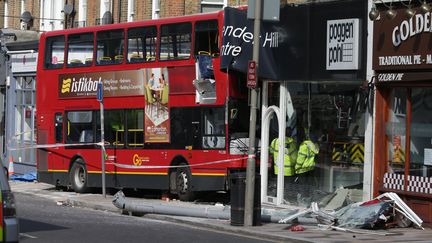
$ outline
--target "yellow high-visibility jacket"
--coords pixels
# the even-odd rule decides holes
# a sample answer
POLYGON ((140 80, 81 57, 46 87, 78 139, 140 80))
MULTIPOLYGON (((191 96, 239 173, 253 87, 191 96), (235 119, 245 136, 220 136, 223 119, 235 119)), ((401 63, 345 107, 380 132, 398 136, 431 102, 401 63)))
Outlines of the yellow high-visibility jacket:
POLYGON ((310 171, 314 169, 316 163, 315 160, 315 155, 319 153, 319 148, 317 144, 315 144, 310 140, 306 140, 301 143, 301 144, 298 151, 298 154, 295 166, 295 173, 298 174, 304 173, 310 171))
MULTIPOLYGON (((294 167, 296 162, 297 156, 297 146, 293 138, 289 137, 285 138, 284 160, 284 176, 292 176, 296 173, 294 167)), ((278 172, 277 160, 279 152, 278 150, 279 146, 279 142, 277 137, 271 143, 270 147, 270 151, 273 155, 274 161, 274 172, 277 176, 278 172)))

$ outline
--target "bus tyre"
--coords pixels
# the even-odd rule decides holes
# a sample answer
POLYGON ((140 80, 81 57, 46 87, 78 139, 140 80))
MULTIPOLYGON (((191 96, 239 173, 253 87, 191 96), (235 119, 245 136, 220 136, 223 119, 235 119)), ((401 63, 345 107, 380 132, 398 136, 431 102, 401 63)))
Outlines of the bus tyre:
POLYGON ((87 191, 88 190, 87 183, 87 171, 85 166, 83 162, 79 159, 73 164, 71 169, 70 172, 70 180, 73 190, 78 193, 83 193, 87 191))
POLYGON ((178 198, 182 201, 191 201, 193 200, 195 196, 192 190, 191 185, 191 175, 190 170, 187 166, 187 164, 181 164, 181 166, 186 166, 184 167, 179 167, 177 170, 176 186, 176 190, 178 195, 178 198))

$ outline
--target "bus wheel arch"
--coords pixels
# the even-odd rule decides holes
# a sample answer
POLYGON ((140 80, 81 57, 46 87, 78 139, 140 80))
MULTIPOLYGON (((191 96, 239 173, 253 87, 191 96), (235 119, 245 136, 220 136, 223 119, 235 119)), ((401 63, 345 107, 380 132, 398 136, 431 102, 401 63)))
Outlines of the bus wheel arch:
POLYGON ((191 201, 195 199, 195 194, 193 190, 192 181, 192 174, 189 166, 187 161, 184 157, 179 155, 174 158, 171 163, 171 166, 177 166, 173 168, 170 168, 169 172, 170 178, 170 192, 177 194, 178 198, 182 201, 191 201))
POLYGON ((81 157, 78 156, 74 157, 74 158, 70 164, 69 173, 69 181, 73 190, 78 193, 83 193, 88 191, 88 174, 85 162, 84 161, 81 157))

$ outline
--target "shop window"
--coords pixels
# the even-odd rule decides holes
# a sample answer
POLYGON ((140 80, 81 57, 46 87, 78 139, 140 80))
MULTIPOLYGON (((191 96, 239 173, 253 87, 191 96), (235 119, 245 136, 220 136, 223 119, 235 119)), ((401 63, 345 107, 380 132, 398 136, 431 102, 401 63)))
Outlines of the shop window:
POLYGON ((405 191, 416 193, 427 193, 421 183, 432 176, 432 114, 432 89, 423 87, 419 88, 413 88, 397 87, 392 89, 387 98, 387 102, 389 106, 385 129, 387 145, 387 157, 386 172, 383 179, 383 189, 405 191), (405 177, 406 173, 410 176, 405 177))
POLYGON ((97 50, 96 52, 97 64, 100 65, 118 64, 123 62, 124 56, 124 30, 111 30, 109 31, 102 31, 97 33, 97 50))
POLYGON ((409 175, 413 176, 428 177, 432 176, 432 88, 413 88, 411 91, 411 108, 410 141, 410 152, 409 171, 409 175))
POLYGON ((178 24, 162 25, 161 28, 160 47, 159 56, 160 60, 182 60, 189 59, 191 54, 191 39, 192 27, 191 23, 182 23, 178 24))
POLYGON ((407 97, 407 90, 404 88, 397 88, 392 91, 389 97, 389 104, 391 108, 388 113, 388 121, 385 126, 386 138, 387 142, 388 172, 391 173, 404 174, 405 153, 406 139, 406 123, 407 107, 406 103, 407 97))
POLYGON ((156 61, 156 45, 157 31, 155 26, 151 26, 147 27, 133 28, 128 30, 128 40, 127 45, 128 43, 127 61, 130 63, 138 63, 156 61))
MULTIPOLYGON (((270 120, 269 133, 269 160, 272 164, 268 171, 269 175, 268 180, 267 195, 271 198, 277 197, 278 173, 284 173, 283 182, 284 187, 283 194, 283 199, 285 203, 301 206, 309 207, 311 202, 327 203, 324 198, 330 197, 342 187, 353 191, 350 193, 362 195, 364 160, 365 107, 361 105, 365 100, 359 85, 344 83, 331 83, 285 82, 288 92, 286 103, 287 110, 285 133, 285 139, 284 152, 279 152, 278 140, 279 128, 279 122, 275 114, 270 120), (277 166, 278 156, 283 156, 283 169, 277 166)), ((268 106, 280 106, 280 93, 285 92, 280 82, 268 82, 267 100, 268 106)))
POLYGON ((64 61, 65 40, 65 36, 55 36, 53 37, 48 37, 46 41, 45 57, 44 66, 46 68, 52 69, 55 68, 59 68, 63 67, 64 61))
POLYGON ((93 56, 94 42, 93 33, 84 33, 82 34, 68 35, 68 54, 67 59, 68 57, 67 66, 70 67, 75 67, 90 66, 92 63, 93 56))

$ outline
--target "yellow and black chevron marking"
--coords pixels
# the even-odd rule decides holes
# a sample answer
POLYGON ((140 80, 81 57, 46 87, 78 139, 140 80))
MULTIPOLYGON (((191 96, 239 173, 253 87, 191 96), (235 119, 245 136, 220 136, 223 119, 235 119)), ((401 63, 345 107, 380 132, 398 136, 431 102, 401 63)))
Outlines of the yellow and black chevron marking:
POLYGON ((341 154, 340 152, 335 149, 337 148, 333 148, 332 155, 332 160, 335 161, 340 161, 341 159, 341 154))
POLYGON ((332 161, 341 161, 345 159, 347 153, 346 152, 346 148, 347 144, 345 143, 334 143, 332 154, 332 161))
POLYGON ((364 162, 364 145, 362 144, 351 144, 347 147, 349 147, 350 160, 351 162, 362 163, 364 162))
POLYGON ((400 148, 395 148, 393 152, 393 157, 392 162, 395 163, 404 163, 405 161, 405 155, 404 151, 400 148))

